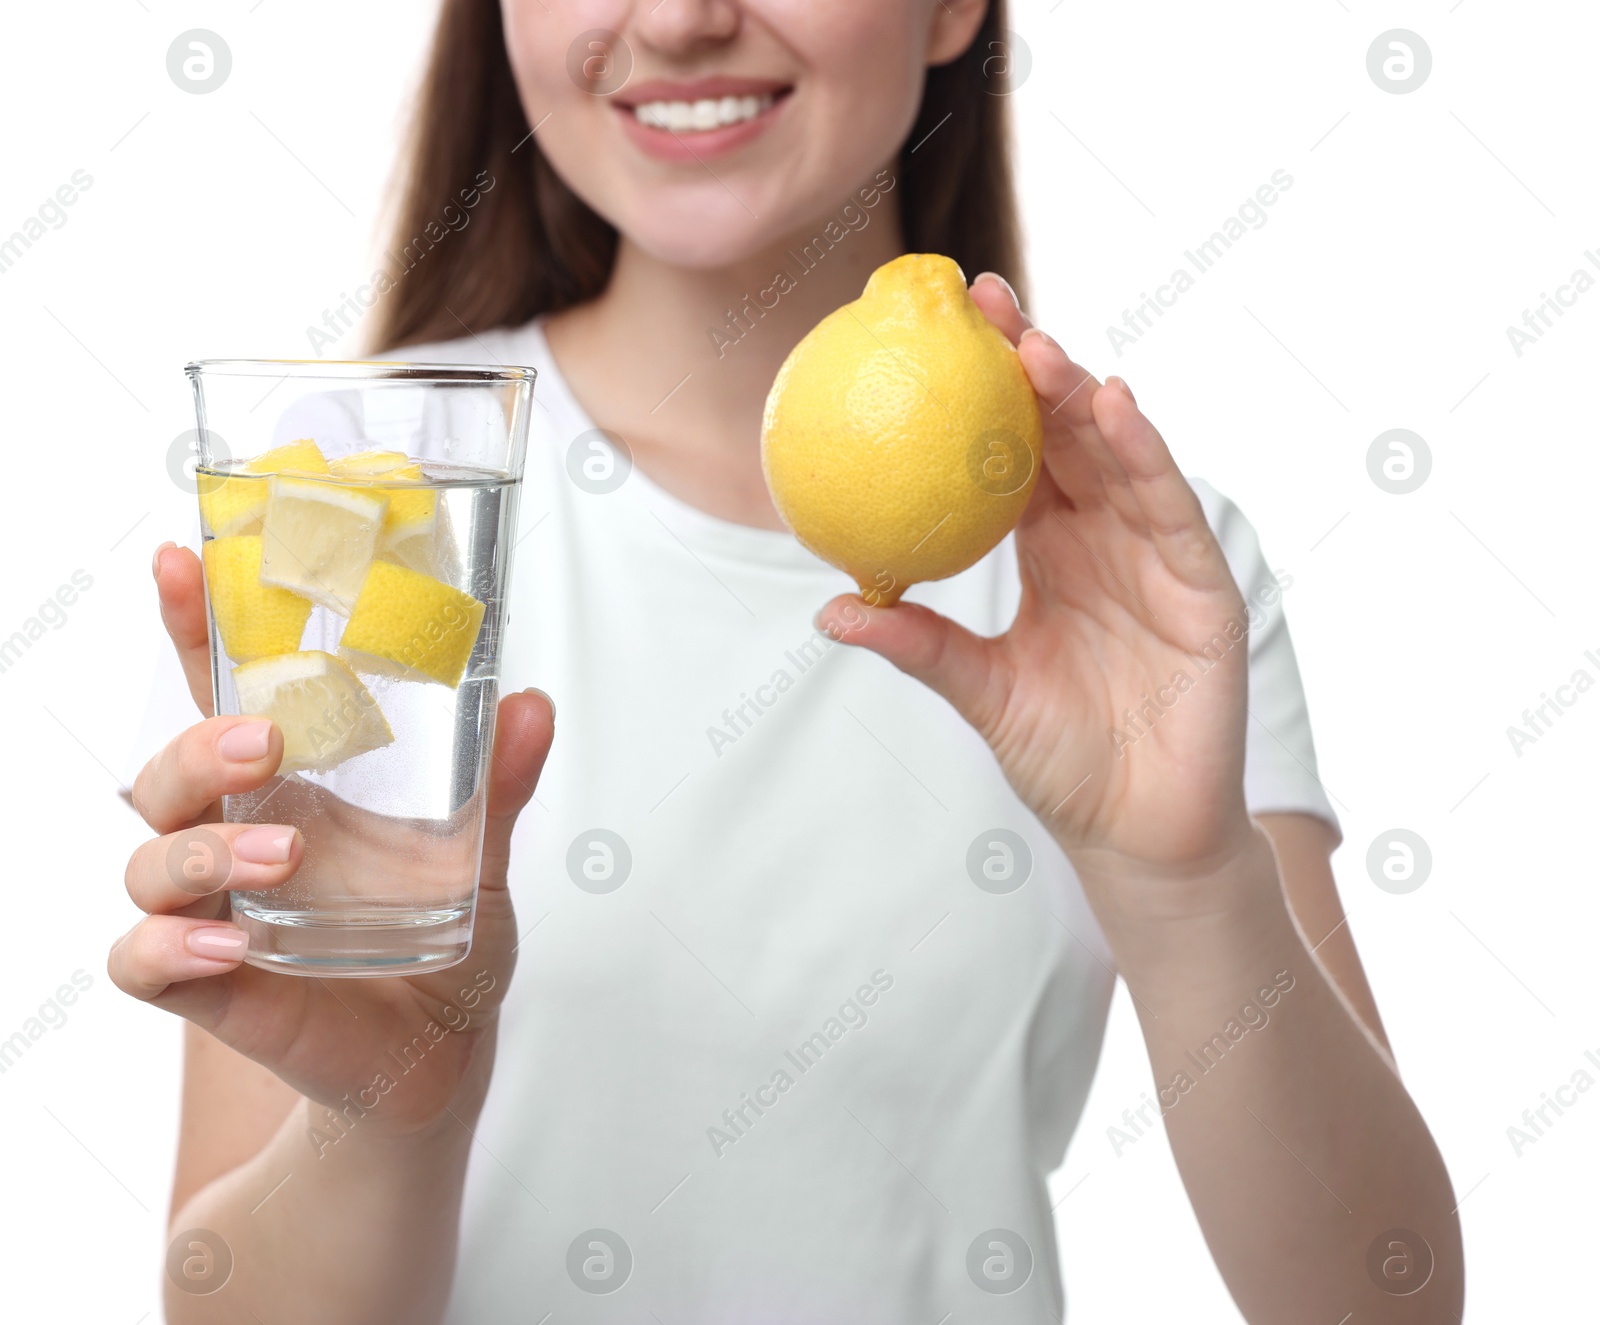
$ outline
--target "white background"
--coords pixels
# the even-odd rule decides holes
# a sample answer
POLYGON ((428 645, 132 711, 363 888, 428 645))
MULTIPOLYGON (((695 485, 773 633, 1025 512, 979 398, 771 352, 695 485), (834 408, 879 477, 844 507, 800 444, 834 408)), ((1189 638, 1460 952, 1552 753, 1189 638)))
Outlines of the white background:
MULTIPOLYGON (((1186 466, 1238 499, 1295 585, 1286 595, 1328 786, 1345 821, 1339 885, 1407 1082, 1433 1126, 1456 1183, 1469 1253, 1469 1320, 1592 1318, 1593 1175, 1600 1166, 1600 1091, 1590 1092, 1518 1156, 1506 1130, 1600 1050, 1590 939, 1600 918, 1590 840, 1599 693, 1584 695, 1549 733, 1516 756, 1505 729, 1600 650, 1591 590, 1596 431, 1590 407, 1600 292, 1587 296, 1519 358, 1505 331, 1600 248, 1593 139, 1600 18, 1590 5, 1259 0, 1230 6, 1021 0, 1013 15, 1034 62, 1015 98, 1038 319, 1092 368, 1126 375, 1186 466), (1279 168, 1295 180, 1270 214, 1120 359, 1105 331, 1279 168), (1365 453, 1378 433, 1400 426, 1426 438, 1434 467, 1418 492, 1391 496, 1369 479, 1365 453), (1419 832, 1433 850, 1432 874, 1407 896, 1379 891, 1365 868, 1369 843, 1396 826, 1419 832), (1420 32, 1435 57, 1427 84, 1405 96, 1379 90, 1365 67, 1372 40, 1393 27, 1420 32)), ((66 619, 0 676, 10 938, 0 977, 0 1039, 81 968, 94 981, 69 1015, 0 1077, 6 1315, 119 1324, 155 1320, 178 1083, 177 1026, 109 986, 103 952, 135 918, 119 883, 126 855, 145 830, 119 799, 158 645, 148 556, 159 540, 192 536, 192 499, 166 476, 168 444, 193 423, 182 363, 198 356, 304 357, 307 328, 370 270, 386 178, 434 9, 431 3, 107 1, 7 7, 0 21, 0 110, 6 123, 0 238, 81 168, 94 184, 0 281, 0 345, 9 402, 0 544, 0 638, 80 569, 94 579, 66 619), (226 85, 204 97, 179 91, 165 70, 168 44, 192 26, 221 32, 235 60, 226 85)), ((1103 1062, 1079 1134, 1053 1187, 1073 1321, 1239 1320, 1210 1262, 1159 1132, 1115 1154, 1106 1130, 1152 1086, 1127 997, 1119 992, 1103 1062)))

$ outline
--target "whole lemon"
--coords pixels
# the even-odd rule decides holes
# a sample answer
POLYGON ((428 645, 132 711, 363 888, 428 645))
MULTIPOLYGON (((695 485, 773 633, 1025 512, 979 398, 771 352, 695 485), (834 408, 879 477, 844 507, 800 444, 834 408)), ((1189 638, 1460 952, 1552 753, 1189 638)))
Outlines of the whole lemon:
POLYGON ((795 347, 776 376, 765 406, 762 433, 763 473, 778 512, 803 546, 854 578, 868 603, 891 606, 912 583, 949 577, 976 563, 1015 526, 1037 482, 1043 430, 1036 397, 1015 349, 972 301, 959 266, 945 256, 909 253, 875 270, 860 298, 825 317, 795 347))

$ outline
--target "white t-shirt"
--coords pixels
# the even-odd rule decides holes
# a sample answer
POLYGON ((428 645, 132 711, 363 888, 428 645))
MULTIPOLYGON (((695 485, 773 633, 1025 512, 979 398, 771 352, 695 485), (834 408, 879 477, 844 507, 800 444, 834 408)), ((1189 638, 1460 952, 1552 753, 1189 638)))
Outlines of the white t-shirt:
MULTIPOLYGON (((852 583, 782 533, 733 524, 688 507, 634 469, 613 491, 591 491, 606 459, 536 325, 405 351, 412 360, 532 365, 538 373, 504 644, 503 692, 537 684, 558 703, 555 747, 517 833, 510 878, 523 940, 502 1016, 495 1073, 469 1167, 450 1325, 590 1321, 709 1325, 1054 1321, 1065 1311, 1045 1176, 1061 1162, 1095 1070, 1114 978, 1110 954, 1063 853, 1006 784, 988 747, 943 700, 872 654, 831 642, 810 624, 817 607, 852 583)), ((1251 811, 1304 811, 1337 822, 1319 782, 1302 689, 1274 578, 1243 515, 1207 485, 1195 485, 1258 624, 1251 636, 1245 793, 1251 811)), ((985 636, 1003 632, 1017 610, 1018 576, 1010 538, 970 571, 908 594, 985 636)))

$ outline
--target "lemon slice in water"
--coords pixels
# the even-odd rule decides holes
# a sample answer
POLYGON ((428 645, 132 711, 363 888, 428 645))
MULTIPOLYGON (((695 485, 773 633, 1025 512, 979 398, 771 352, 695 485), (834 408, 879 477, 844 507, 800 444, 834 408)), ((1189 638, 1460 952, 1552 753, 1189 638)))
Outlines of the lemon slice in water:
POLYGON ((306 771, 326 772, 354 757, 393 743, 394 735, 371 692, 342 661, 324 651, 308 650, 259 659, 232 669, 241 713, 270 717, 279 727, 285 743, 279 774, 306 771))
POLYGON ((384 493, 314 479, 276 476, 269 480, 269 493, 263 527, 263 556, 261 574, 262 582, 292 590, 341 615, 349 615, 371 563, 388 504, 384 493))
POLYGON ((453 688, 460 684, 483 622, 486 605, 448 584, 400 565, 374 560, 341 638, 341 653, 358 671, 416 681, 432 681, 453 688))
POLYGON ((390 499, 375 555, 398 563, 424 574, 441 577, 445 568, 440 556, 443 515, 436 490, 411 486, 426 479, 421 463, 398 451, 368 451, 331 461, 332 472, 341 478, 367 480, 390 499))
POLYGON ((275 473, 328 474, 330 466, 313 440, 303 439, 270 450, 246 463, 240 472, 251 477, 227 477, 202 473, 196 475, 202 517, 212 533, 219 537, 260 532, 268 497, 266 476, 275 473))
POLYGON ((213 620, 225 654, 240 663, 275 654, 297 651, 312 607, 311 601, 287 590, 261 583, 262 539, 259 535, 239 535, 215 538, 205 543, 201 552, 213 620))

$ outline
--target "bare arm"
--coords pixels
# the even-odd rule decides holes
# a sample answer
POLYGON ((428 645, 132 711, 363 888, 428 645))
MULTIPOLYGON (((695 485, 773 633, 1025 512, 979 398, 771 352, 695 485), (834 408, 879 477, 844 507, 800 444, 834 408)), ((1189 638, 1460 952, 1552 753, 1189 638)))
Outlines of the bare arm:
POLYGON ((1462 1250, 1450 1182, 1430 1134, 1393 1068, 1378 1027, 1359 1012, 1373 1007, 1352 943, 1329 954, 1331 939, 1313 956, 1295 920, 1328 906, 1333 883, 1325 859, 1308 861, 1290 845, 1283 877, 1266 840, 1260 837, 1205 885, 1229 899, 1221 908, 1188 916, 1131 917, 1112 943, 1137 1005, 1176 1162, 1213 1256, 1246 1318, 1254 1322, 1356 1319, 1377 1322, 1455 1322, 1462 1309, 1462 1250))
POLYGON ((184 1054, 179 1143, 169 1215, 169 1232, 178 1232, 177 1216, 202 1187, 258 1155, 278 1132, 296 1104, 305 1098, 274 1074, 189 1022, 184 1026, 184 1054))
MULTIPOLYGON (((492 1032, 488 1033, 454 1107, 422 1130, 398 1137, 369 1128, 355 1108, 337 1116, 297 1094, 263 1145, 222 1171, 175 1209, 170 1234, 197 1257, 224 1247, 232 1269, 221 1291, 194 1294, 168 1275, 165 1304, 169 1325, 248 1325, 278 1319, 348 1325, 376 1322, 426 1323, 439 1319, 454 1271, 462 1191, 471 1136, 493 1061, 492 1032), (196 1229, 216 1236, 217 1242, 193 1237, 196 1229)), ((251 1145, 250 1133, 268 1121, 267 1111, 249 1107, 240 1127, 206 1126, 185 1137, 179 1183, 205 1160, 225 1162, 251 1145)), ((186 1095, 199 1104, 253 1091, 249 1072, 234 1064, 217 1072, 214 1064, 203 1081, 186 1081, 186 1095)), ((193 1287, 210 1289, 215 1279, 202 1273, 193 1287)))
POLYGON ((1015 346, 1039 398, 1044 437, 1038 482, 1014 536, 1022 591, 1016 619, 1003 635, 984 639, 914 602, 876 608, 853 596, 833 600, 818 616, 834 638, 874 650, 945 697, 987 741, 1014 788, 1071 859, 1130 989, 1134 992, 1180 1172, 1219 1269, 1251 1325, 1455 1321, 1463 1297, 1460 1237, 1448 1175, 1423 1120, 1399 1079, 1333 892, 1325 837, 1295 815, 1271 816, 1271 838, 1249 818, 1244 793, 1251 604, 1246 602, 1198 498, 1125 382, 1101 383, 1028 322, 1003 282, 979 278, 972 297, 1015 346), (1431 1256, 1433 1265, 1420 1292, 1399 1290, 1431 1256))
POLYGON ((1256 821, 1272 842, 1290 909, 1311 951, 1358 1018, 1388 1054, 1390 1049, 1377 1007, 1341 905, 1330 861, 1338 839, 1333 827, 1321 818, 1304 813, 1269 813, 1256 816, 1256 821))
MULTIPOLYGON (((126 889, 145 916, 111 948, 107 972, 121 990, 187 1020, 182 1132, 174 1185, 165 1289, 167 1318, 175 1325, 292 1320, 302 1325, 435 1322, 450 1290, 467 1153, 493 1065, 498 1009, 513 971, 516 928, 506 877, 511 829, 536 783, 553 735, 553 711, 545 698, 524 693, 502 699, 487 792, 487 814, 472 952, 465 964, 415 977, 337 981, 289 977, 241 964, 240 931, 229 921, 228 889, 278 887, 295 874, 304 846, 290 829, 288 859, 261 865, 236 849, 220 853, 204 878, 186 874, 181 888, 167 866, 169 851, 199 824, 231 845, 248 826, 222 823, 218 797, 264 785, 282 758, 282 736, 268 723, 266 745, 226 739, 257 719, 213 716, 181 733, 137 778, 132 802, 158 836, 139 846, 127 865, 126 889), (432 1047, 409 1070, 390 1077, 394 1052, 425 1035, 432 1047)), ((156 576, 165 620, 202 713, 211 709, 200 565, 192 553, 169 547, 157 553, 156 576)))

